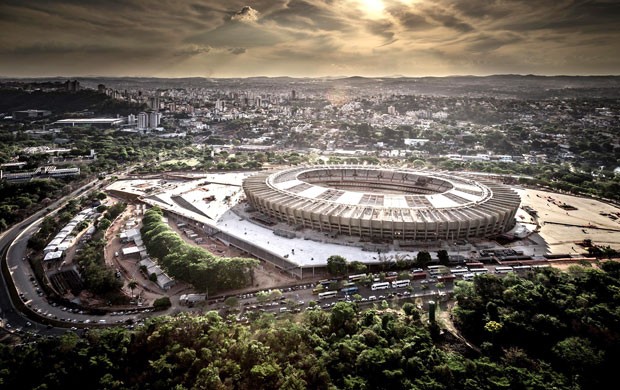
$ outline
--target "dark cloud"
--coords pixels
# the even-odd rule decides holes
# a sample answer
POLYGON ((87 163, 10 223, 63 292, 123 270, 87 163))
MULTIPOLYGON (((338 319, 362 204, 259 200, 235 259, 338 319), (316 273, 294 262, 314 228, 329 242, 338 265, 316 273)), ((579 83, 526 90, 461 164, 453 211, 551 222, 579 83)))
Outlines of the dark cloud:
POLYGON ((255 23, 244 23, 230 22, 222 25, 214 29, 191 35, 186 38, 187 43, 207 45, 214 47, 261 47, 274 45, 284 40, 278 33, 255 23))
POLYGON ((350 27, 349 23, 340 15, 325 8, 304 0, 292 0, 287 2, 279 9, 273 11, 265 16, 265 20, 269 20, 290 27, 300 27, 315 30, 338 31, 348 30, 350 27))
MULTIPOLYGON (((13 47, 4 45, 0 46, 0 52, 6 55, 23 56, 35 56, 40 55, 49 56, 75 54, 81 53, 85 55, 101 54, 105 55, 126 53, 134 50, 94 44, 82 45, 76 45, 67 43, 54 42, 50 43, 38 43, 30 45, 25 45, 13 47)), ((141 52, 139 49, 137 52, 141 52)))
POLYGON ((259 12, 250 6, 244 6, 241 10, 235 13, 231 16, 231 20, 235 21, 246 22, 254 22, 258 20, 259 16, 259 12))
POLYGON ((246 49, 241 47, 238 47, 234 48, 230 48, 228 49, 229 53, 236 55, 238 55, 242 54, 246 52, 246 49))
POLYGON ((397 42, 398 40, 399 39, 394 39, 392 40, 387 42, 376 47, 375 49, 385 47, 397 42))
MULTIPOLYGON (((448 0, 441 2, 445 8, 450 8, 460 15, 469 19, 477 19, 490 18, 494 19, 503 18, 514 12, 514 8, 523 9, 522 7, 527 7, 527 4, 514 4, 520 1, 513 1, 483 0, 476 0, 458 1, 448 0)), ((524 3, 534 3, 534 1, 525 0, 524 3)))
POLYGON ((209 53, 211 51, 211 47, 209 46, 189 45, 175 51, 174 55, 182 57, 192 57, 197 55, 209 53))
POLYGON ((285 72, 289 69, 296 74, 323 75, 332 72, 358 74, 366 73, 447 74, 504 71, 524 73, 587 73, 591 71, 620 74, 620 0, 421 0, 414 2, 383 0, 384 10, 369 11, 362 1, 320 0, 188 0, 180 1, 120 0, 0 0, 0 74, 89 74, 117 72, 166 75, 200 74, 251 75, 269 71, 285 72), (207 70, 203 56, 209 58, 207 70))
POLYGON ((516 43, 521 41, 524 39, 517 34, 513 33, 489 34, 482 33, 471 38, 466 41, 468 50, 479 53, 488 53, 504 46, 516 43))
POLYGON ((620 2, 613 0, 513 0, 509 1, 489 0, 469 0, 465 1, 449 0, 443 0, 442 4, 447 9, 451 9, 456 14, 470 21, 470 23, 484 22, 500 28, 518 32, 546 29, 576 31, 603 31, 611 27, 611 31, 617 33, 618 21, 620 17, 620 2))
POLYGON ((436 8, 432 8, 427 11, 426 14, 428 17, 440 23, 445 27, 451 28, 456 30, 460 32, 469 32, 474 30, 474 27, 464 21, 460 19, 455 15, 450 13, 444 9, 436 8))
POLYGON ((396 18, 399 22, 406 30, 411 31, 427 29, 432 27, 428 22, 425 17, 415 13, 402 8, 397 9, 392 9, 388 10, 392 16, 396 18))
POLYGON ((373 34, 381 37, 389 41, 393 40, 395 34, 393 30, 394 26, 391 22, 386 20, 380 21, 372 21, 368 22, 366 26, 368 30, 373 34))

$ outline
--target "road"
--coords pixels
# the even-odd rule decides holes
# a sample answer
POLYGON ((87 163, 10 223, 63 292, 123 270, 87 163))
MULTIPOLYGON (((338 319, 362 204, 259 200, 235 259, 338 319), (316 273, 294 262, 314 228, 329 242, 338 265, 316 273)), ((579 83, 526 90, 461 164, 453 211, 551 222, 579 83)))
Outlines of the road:
POLYGON ((21 232, 9 247, 7 253, 6 260, 18 293, 29 308, 41 315, 52 319, 66 322, 68 327, 71 324, 78 326, 87 326, 92 323, 93 325, 116 323, 120 323, 129 320, 133 322, 140 320, 146 312, 135 310, 128 314, 120 315, 94 315, 82 310, 74 309, 72 312, 70 307, 59 305, 54 302, 50 302, 37 285, 33 277, 33 273, 28 261, 23 257, 26 251, 29 238, 38 228, 38 223, 35 223, 21 232))
MULTIPOLYGON (((54 213, 62 207, 65 203, 90 189, 96 188, 98 180, 93 180, 80 187, 69 194, 51 204, 46 208, 38 211, 21 222, 15 225, 0 235, 0 260, 3 264, 5 260, 18 291, 28 294, 28 298, 37 298, 38 307, 33 307, 49 311, 55 308, 39 297, 33 284, 29 279, 31 272, 28 262, 22 260, 28 235, 35 231, 37 226, 45 215, 54 213), (3 256, 6 250, 7 256, 3 256), (15 242, 15 246, 11 245, 15 242)), ((57 335, 62 333, 66 330, 62 328, 49 328, 30 319, 16 310, 9 293, 7 281, 5 281, 3 272, 0 276, 0 318, 4 325, 8 324, 7 328, 11 329, 18 328, 31 328, 47 335, 57 335)))

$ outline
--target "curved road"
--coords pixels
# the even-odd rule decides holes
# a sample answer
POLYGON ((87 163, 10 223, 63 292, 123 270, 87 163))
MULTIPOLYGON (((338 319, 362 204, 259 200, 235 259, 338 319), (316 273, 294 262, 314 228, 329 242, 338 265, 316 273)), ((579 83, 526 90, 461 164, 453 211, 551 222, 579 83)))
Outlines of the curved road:
MULTIPOLYGON (((38 296, 36 289, 29 279, 31 271, 28 263, 22 260, 23 256, 16 255, 24 252, 28 237, 36 228, 45 214, 53 214, 67 202, 88 190, 96 188, 97 180, 93 180, 53 203, 46 208, 38 211, 21 222, 15 225, 0 235, 0 262, 6 262, 18 292, 23 292, 26 297, 30 298, 37 297, 37 303, 43 306, 54 308, 45 301, 45 306, 42 302, 43 298, 38 296)), ((40 329, 41 333, 53 335, 61 334, 64 330, 63 328, 48 328, 44 325, 39 324, 32 320, 27 318, 16 310, 9 293, 8 285, 4 279, 4 273, 0 273, 0 317, 4 325, 8 324, 7 328, 27 328, 29 322, 34 329, 40 329)))

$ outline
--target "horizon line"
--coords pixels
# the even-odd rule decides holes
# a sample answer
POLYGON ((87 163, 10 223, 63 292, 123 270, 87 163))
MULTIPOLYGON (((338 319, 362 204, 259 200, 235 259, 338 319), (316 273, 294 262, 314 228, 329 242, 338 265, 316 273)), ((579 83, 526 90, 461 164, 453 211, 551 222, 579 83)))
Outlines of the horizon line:
POLYGON ((33 76, 16 76, 0 75, 0 79, 46 79, 63 78, 68 79, 91 78, 98 78, 103 79, 107 78, 160 79, 245 79, 262 78, 273 79, 280 78, 303 79, 347 79, 351 78, 372 79, 388 79, 409 78, 413 79, 420 78, 449 78, 462 77, 481 78, 502 76, 525 77, 620 77, 620 73, 616 74, 539 74, 529 73, 525 74, 517 73, 494 73, 481 75, 471 74, 458 74, 438 76, 434 75, 413 76, 399 75, 370 76, 352 75, 322 76, 292 76, 288 75, 268 76, 264 75, 215 77, 211 76, 172 76, 118 75, 83 75, 79 76, 75 75, 33 76))

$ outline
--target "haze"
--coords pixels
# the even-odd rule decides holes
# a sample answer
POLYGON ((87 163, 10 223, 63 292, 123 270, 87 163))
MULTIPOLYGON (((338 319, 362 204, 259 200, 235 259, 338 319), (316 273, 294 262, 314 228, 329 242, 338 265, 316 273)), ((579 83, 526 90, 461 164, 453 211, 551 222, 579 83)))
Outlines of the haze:
POLYGON ((461 1, 451 0, 268 0, 165 1, 79 0, 0 0, 0 75, 14 77, 68 75, 185 77, 190 76, 217 77, 281 76, 439 76, 459 74, 485 75, 503 73, 532 74, 620 74, 620 4, 613 0, 588 1, 474 0, 461 1))

